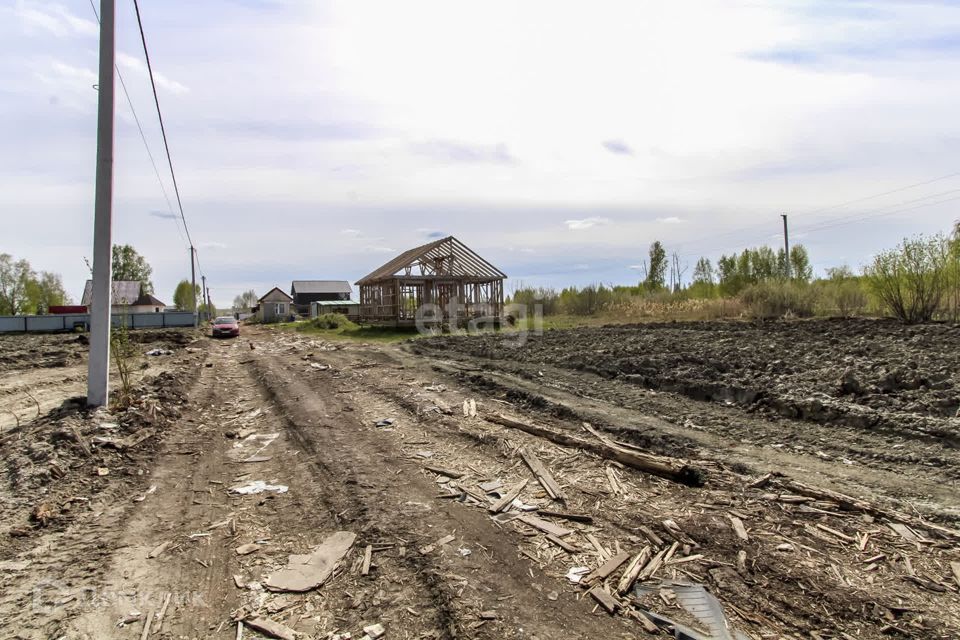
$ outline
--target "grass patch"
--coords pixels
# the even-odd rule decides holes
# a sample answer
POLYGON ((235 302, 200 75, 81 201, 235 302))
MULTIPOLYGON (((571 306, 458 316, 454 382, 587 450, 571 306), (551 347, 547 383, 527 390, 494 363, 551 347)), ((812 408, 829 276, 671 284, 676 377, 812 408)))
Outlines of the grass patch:
POLYGON ((353 322, 342 314, 322 314, 314 319, 278 324, 278 328, 282 330, 291 330, 306 334, 317 335, 327 339, 335 339, 352 340, 362 342, 379 342, 386 343, 395 342, 420 337, 414 328, 400 328, 369 326, 362 326, 353 322))

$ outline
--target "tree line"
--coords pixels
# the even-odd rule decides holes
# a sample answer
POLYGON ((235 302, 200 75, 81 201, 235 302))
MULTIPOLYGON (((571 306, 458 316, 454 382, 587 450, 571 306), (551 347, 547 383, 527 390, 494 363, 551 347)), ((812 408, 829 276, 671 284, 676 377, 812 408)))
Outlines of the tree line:
POLYGON ((704 256, 697 260, 689 282, 682 281, 686 268, 675 253, 670 256, 660 240, 650 244, 647 258, 639 267, 642 277, 636 286, 616 286, 600 284, 560 289, 520 287, 511 294, 509 301, 529 306, 539 304, 544 314, 595 315, 607 312, 615 315, 628 316, 639 307, 652 310, 649 315, 669 315, 678 309, 704 311, 715 300, 721 317, 729 314, 765 317, 829 315, 852 316, 868 311, 876 315, 890 315, 906 323, 926 322, 938 318, 960 320, 960 226, 959 222, 948 235, 906 238, 897 247, 879 253, 857 274, 847 265, 826 269, 824 277, 814 278, 809 253, 803 245, 792 246, 788 257, 784 250, 761 246, 722 256, 714 263, 704 256))

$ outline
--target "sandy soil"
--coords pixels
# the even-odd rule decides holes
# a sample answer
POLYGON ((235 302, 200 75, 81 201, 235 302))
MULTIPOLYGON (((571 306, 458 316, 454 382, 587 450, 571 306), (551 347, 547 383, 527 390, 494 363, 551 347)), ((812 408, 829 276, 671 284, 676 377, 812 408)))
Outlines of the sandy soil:
POLYGON ((261 636, 245 624, 259 615, 302 637, 328 638, 380 623, 389 638, 581 638, 645 636, 641 608, 695 626, 663 579, 703 584, 719 599, 732 626, 746 638, 954 638, 960 634, 959 578, 949 564, 959 562, 955 455, 950 408, 935 391, 953 392, 952 354, 940 359, 932 343, 950 333, 901 337, 891 325, 668 325, 555 332, 514 348, 494 336, 438 338, 387 346, 324 341, 286 332, 248 329, 240 340, 181 343, 144 383, 140 403, 122 415, 85 414, 65 405, 0 444, 8 463, 0 531, 11 543, 0 547, 0 616, 16 638, 130 638, 163 638, 235 638, 239 620, 246 638, 261 636), (494 422, 499 414, 589 443, 600 441, 581 424, 667 464, 684 463, 704 472, 705 485, 695 488, 602 458, 592 448, 566 445, 494 422), (305 593, 269 592, 265 579, 284 566, 290 554, 309 553, 336 531, 352 532, 357 539, 325 584, 305 593), (617 599, 618 615, 609 614, 567 573, 574 567, 594 569, 620 554, 659 556, 663 562, 640 581, 654 590, 648 595, 616 594, 626 563, 598 583, 617 599), (787 372, 755 350, 735 346, 751 340, 767 340, 810 356, 787 372), (858 338, 884 348, 848 363, 841 356, 815 370, 821 342, 840 352, 858 338), (524 462, 520 452, 536 455, 561 486, 562 499, 552 499, 524 462), (919 372, 950 373, 923 385, 869 364, 880 357, 919 372), (836 419, 783 409, 818 393, 835 404, 836 419), (509 512, 491 518, 491 502, 526 480, 509 512), (240 496, 229 490, 258 479, 287 490, 240 496), (152 437, 121 449, 95 436, 115 431, 129 443, 145 432, 152 437), (886 414, 868 425, 845 419, 860 407, 886 414), (683 388, 685 380, 711 381, 710 394, 683 388), (913 416, 899 434, 889 413, 913 416), (851 494, 850 500, 818 492, 818 488, 851 494), (575 513, 576 521, 547 512, 575 513))

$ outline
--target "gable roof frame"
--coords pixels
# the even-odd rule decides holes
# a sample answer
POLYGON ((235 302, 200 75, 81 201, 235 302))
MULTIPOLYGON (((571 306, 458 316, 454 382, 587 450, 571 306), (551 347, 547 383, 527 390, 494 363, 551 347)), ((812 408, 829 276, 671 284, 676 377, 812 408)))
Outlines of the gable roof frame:
POLYGON ((505 279, 506 275, 453 236, 449 236, 414 248, 400 254, 363 278, 357 281, 358 286, 398 277, 398 272, 403 271, 405 275, 411 275, 414 267, 419 267, 421 275, 430 275, 454 277, 487 278, 492 280, 505 279), (434 273, 426 273, 432 269, 434 273), (447 272, 437 273, 444 270, 447 272))
POLYGON ((292 301, 294 299, 290 295, 278 287, 275 287, 258 299, 258 302, 264 302, 265 298, 275 291, 280 293, 281 295, 285 297, 288 302, 292 301))

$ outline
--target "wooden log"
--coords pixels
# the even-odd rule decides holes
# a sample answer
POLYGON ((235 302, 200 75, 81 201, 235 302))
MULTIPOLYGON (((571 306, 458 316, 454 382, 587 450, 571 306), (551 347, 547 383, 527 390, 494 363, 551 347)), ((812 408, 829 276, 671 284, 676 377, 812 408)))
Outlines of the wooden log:
POLYGON ((369 573, 372 560, 372 555, 373 549, 372 545, 367 545, 365 549, 361 571, 361 576, 367 576, 369 573))
POLYGON ((483 416, 486 420, 504 426, 521 430, 564 446, 579 448, 596 454, 607 459, 615 460, 627 466, 689 486, 704 486, 708 474, 704 469, 686 464, 676 459, 639 453, 614 444, 610 439, 603 436, 595 440, 588 440, 564 433, 518 420, 501 414, 483 416))
POLYGON ((937 532, 947 538, 960 539, 960 530, 954 529, 926 521, 921 521, 917 518, 895 511, 882 508, 865 501, 835 491, 814 487, 794 480, 780 479, 776 481, 783 486, 799 494, 836 503, 841 510, 862 512, 912 526, 930 529, 937 532))
POLYGON ((538 481, 550 497, 555 500, 564 500, 565 498, 559 485, 534 452, 521 448, 519 452, 523 460, 534 474, 538 481))
POLYGON ((510 489, 498 500, 489 507, 489 511, 492 513, 498 513, 508 507, 519 495, 529 480, 525 479, 516 484, 510 489))

